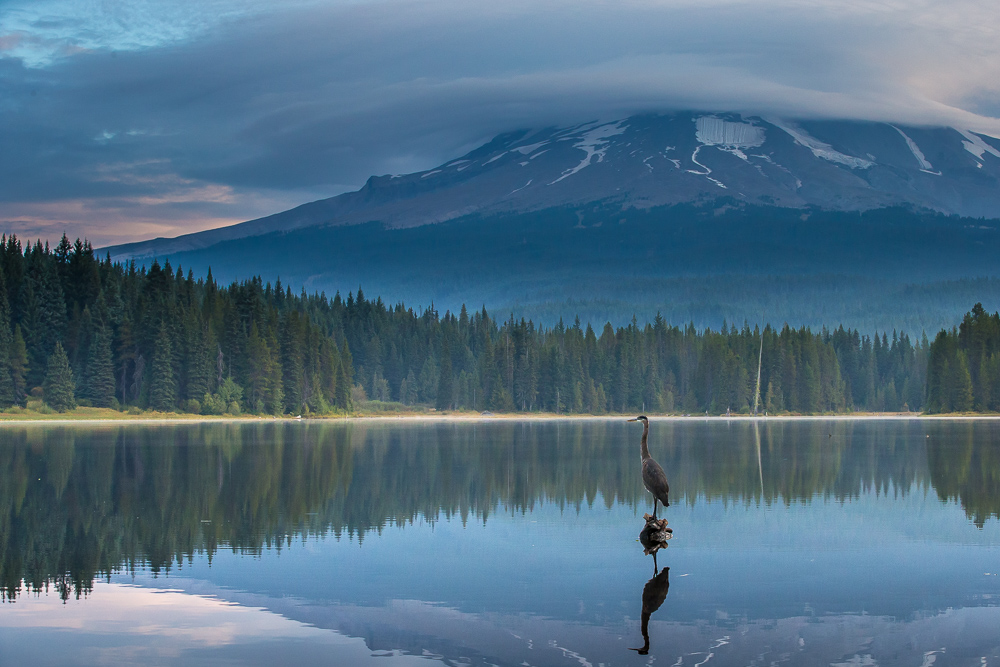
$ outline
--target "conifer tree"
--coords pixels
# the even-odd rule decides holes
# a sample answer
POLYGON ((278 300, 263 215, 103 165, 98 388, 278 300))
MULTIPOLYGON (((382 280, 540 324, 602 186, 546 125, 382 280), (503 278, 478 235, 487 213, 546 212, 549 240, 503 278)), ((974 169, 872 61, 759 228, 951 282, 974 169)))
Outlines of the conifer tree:
POLYGON ((54 350, 48 361, 46 374, 43 382, 44 398, 48 405, 59 412, 64 412, 77 407, 74 395, 75 387, 69 361, 61 342, 56 342, 54 350))
POLYGON ((20 326, 15 325, 9 363, 15 402, 19 404, 23 403, 27 395, 27 375, 29 368, 28 354, 20 326))
POLYGON ((453 397, 453 379, 451 359, 451 355, 446 342, 442 347, 441 358, 441 364, 435 405, 438 410, 446 410, 451 408, 453 397))
POLYGON ((264 412, 265 397, 268 392, 271 362, 271 354, 265 341, 260 335, 256 322, 252 322, 247 342, 247 382, 246 386, 249 409, 254 412, 259 413, 264 412))
POLYGON ((352 372, 351 355, 346 339, 344 339, 340 351, 337 367, 337 376, 335 400, 336 407, 343 410, 350 410, 352 406, 351 401, 352 372))
POLYGON ((212 373, 212 357, 208 342, 208 332, 202 327, 196 325, 192 337, 192 347, 188 364, 186 388, 186 395, 187 399, 201 400, 205 394, 209 392, 212 373))
POLYGON ((96 407, 108 407, 112 405, 115 392, 115 382, 111 346, 111 334, 103 324, 97 330, 91 341, 87 365, 87 395, 96 407))
POLYGON ((5 408, 15 403, 15 391, 11 371, 11 361, 14 350, 13 338, 10 326, 10 313, 8 305, 7 294, 2 271, 0 271, 0 408, 5 408))
POLYGON ((302 409, 303 401, 304 363, 302 355, 302 344, 300 332, 299 317, 297 311, 290 311, 283 320, 281 330, 281 352, 283 372, 283 393, 285 407, 288 413, 298 414, 302 409))
POLYGON ((29 381, 33 386, 42 381, 44 370, 57 342, 61 340, 66 328, 66 306, 57 268, 54 262, 50 260, 40 244, 36 244, 31 253, 31 260, 28 264, 28 274, 24 283, 25 295, 25 338, 31 363, 29 381))
POLYGON ((169 336, 164 326, 157 337, 153 355, 149 396, 149 404, 152 409, 160 411, 171 411, 175 408, 176 396, 176 385, 173 372, 172 361, 172 353, 169 336))
POLYGON ((951 375, 949 385, 949 401, 953 412, 966 412, 972 410, 973 403, 972 381, 965 353, 959 350, 949 365, 951 375))

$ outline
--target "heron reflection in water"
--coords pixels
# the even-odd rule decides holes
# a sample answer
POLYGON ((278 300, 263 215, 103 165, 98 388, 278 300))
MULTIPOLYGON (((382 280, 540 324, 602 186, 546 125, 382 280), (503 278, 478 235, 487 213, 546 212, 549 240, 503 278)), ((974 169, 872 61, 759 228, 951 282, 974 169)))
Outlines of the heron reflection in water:
POLYGON ((669 589, 669 566, 657 572, 655 566, 655 552, 654 554, 654 575, 644 586, 642 593, 641 628, 644 644, 642 648, 629 648, 644 656, 649 653, 650 644, 648 626, 651 615, 660 608, 666 597, 669 589))
POLYGON ((641 444, 642 478, 644 486, 654 497, 654 505, 653 518, 656 519, 657 506, 661 502, 665 508, 670 504, 668 500, 669 488, 666 476, 661 466, 650 456, 647 443, 649 430, 649 420, 644 414, 627 421, 642 421, 644 429, 641 444))

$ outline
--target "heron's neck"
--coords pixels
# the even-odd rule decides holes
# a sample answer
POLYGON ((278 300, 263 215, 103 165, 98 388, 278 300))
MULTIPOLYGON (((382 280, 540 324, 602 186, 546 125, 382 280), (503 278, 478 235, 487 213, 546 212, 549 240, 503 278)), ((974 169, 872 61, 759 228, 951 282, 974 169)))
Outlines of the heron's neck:
POLYGON ((641 458, 644 460, 651 457, 650 456, 647 443, 649 429, 648 422, 644 420, 644 429, 641 441, 641 458))

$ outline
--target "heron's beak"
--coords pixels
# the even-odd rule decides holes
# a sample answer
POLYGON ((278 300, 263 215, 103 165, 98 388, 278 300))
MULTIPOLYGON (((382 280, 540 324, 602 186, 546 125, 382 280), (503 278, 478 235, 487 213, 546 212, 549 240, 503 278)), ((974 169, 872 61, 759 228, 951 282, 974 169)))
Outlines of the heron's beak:
POLYGON ((639 420, 636 418, 626 420, 629 422, 635 422, 639 420))

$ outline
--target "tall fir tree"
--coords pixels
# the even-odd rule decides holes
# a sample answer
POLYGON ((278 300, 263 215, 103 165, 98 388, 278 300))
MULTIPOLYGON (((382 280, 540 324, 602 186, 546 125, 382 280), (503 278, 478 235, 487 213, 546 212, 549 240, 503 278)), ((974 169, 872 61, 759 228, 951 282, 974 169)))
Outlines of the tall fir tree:
POLYGON ((453 375, 450 350, 446 342, 442 347, 440 371, 435 405, 438 410, 447 410, 452 407, 453 397, 453 375))
POLYGON ((15 325, 13 335, 12 345, 9 358, 9 363, 15 402, 21 404, 25 401, 27 394, 27 376, 29 369, 29 360, 26 345, 19 325, 15 325))
POLYGON ((173 371, 172 356, 170 337, 165 327, 162 327, 156 339, 152 363, 149 393, 149 404, 152 409, 165 412, 174 411, 176 400, 176 384, 173 371))
POLYGON ((32 250, 26 278, 24 282, 25 298, 24 334, 28 349, 30 364, 28 381, 33 387, 42 381, 48 359, 54 350, 56 342, 61 341, 67 325, 66 305, 57 267, 39 243, 32 250))
POLYGON ((302 344, 300 331, 299 314, 295 311, 290 311, 283 319, 281 329, 281 352, 283 371, 283 393, 286 412, 297 414, 302 411, 303 403, 304 363, 302 355, 302 344))
POLYGON ((114 401, 116 388, 111 347, 111 336, 106 326, 100 325, 91 340, 87 364, 87 395, 96 407, 110 407, 114 401))
POLYGON ((353 368, 352 363, 352 357, 346 339, 343 339, 339 352, 339 357, 337 365, 337 379, 335 391, 335 403, 337 408, 344 410, 350 410, 352 407, 351 394, 353 368))
POLYGON ((959 350, 954 357, 950 365, 950 373, 948 390, 951 411, 958 412, 972 411, 974 400, 972 382, 968 364, 965 353, 959 350))
POLYGON ((186 388, 186 398, 200 401, 207 392, 209 394, 212 377, 212 366, 213 362, 212 353, 208 344, 208 332, 204 327, 196 326, 192 333, 192 347, 188 364, 186 388))
POLYGON ((75 394, 75 386, 69 361, 61 342, 56 342, 54 350, 48 361, 46 374, 43 381, 44 400, 52 408, 61 413, 76 407, 75 394))
POLYGON ((8 306, 7 295, 3 272, 0 270, 0 408, 6 408, 15 403, 16 398, 14 384, 11 372, 11 361, 14 350, 14 343, 11 328, 10 310, 8 306))

